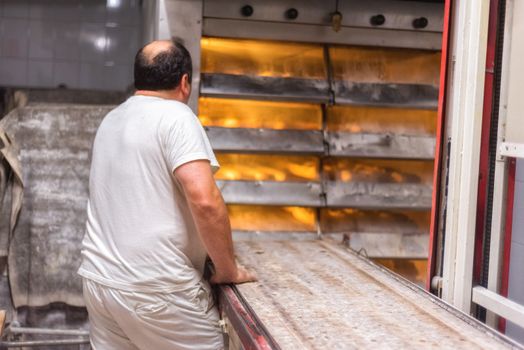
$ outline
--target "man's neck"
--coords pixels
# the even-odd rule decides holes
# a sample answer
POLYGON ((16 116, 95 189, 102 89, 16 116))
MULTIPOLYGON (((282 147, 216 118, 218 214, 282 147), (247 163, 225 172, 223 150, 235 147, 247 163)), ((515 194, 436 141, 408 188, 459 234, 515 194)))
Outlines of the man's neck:
POLYGON ((175 100, 183 103, 187 103, 178 89, 174 89, 176 90, 160 90, 156 91, 150 90, 137 90, 134 95, 149 96, 161 98, 166 99, 175 100))

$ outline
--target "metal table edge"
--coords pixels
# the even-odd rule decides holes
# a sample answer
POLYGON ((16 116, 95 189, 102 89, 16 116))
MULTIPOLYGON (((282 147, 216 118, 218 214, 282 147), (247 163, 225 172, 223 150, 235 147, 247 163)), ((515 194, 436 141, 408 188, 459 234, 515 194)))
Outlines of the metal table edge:
POLYGON ((249 350, 280 350, 280 347, 256 314, 241 294, 235 285, 231 284, 219 285, 216 289, 218 296, 219 309, 225 314, 230 321, 232 326, 237 333, 244 349, 249 350))

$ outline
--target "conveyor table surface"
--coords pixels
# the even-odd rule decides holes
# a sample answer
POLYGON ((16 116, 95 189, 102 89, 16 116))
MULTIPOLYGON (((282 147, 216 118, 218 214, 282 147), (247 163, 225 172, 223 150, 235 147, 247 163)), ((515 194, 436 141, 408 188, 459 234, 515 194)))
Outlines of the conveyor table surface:
POLYGON ((439 348, 444 349, 488 349, 511 348, 512 344, 503 337, 496 335, 479 322, 454 309, 421 289, 352 252, 341 244, 330 240, 313 240, 309 241, 250 241, 236 242, 236 251, 239 261, 246 266, 255 270, 260 282, 239 285, 238 290, 282 349, 360 349, 364 348, 401 349, 439 348))

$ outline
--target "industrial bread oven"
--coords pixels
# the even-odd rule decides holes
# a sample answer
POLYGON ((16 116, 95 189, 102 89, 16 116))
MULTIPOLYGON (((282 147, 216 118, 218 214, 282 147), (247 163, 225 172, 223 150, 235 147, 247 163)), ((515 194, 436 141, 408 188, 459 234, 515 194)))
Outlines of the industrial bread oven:
POLYGON ((350 247, 406 274, 422 285, 425 279, 435 143, 440 56, 440 34, 442 22, 442 4, 395 1, 376 1, 364 6, 359 2, 334 2, 331 8, 327 2, 254 2, 250 5, 233 1, 203 2, 203 21, 199 52, 201 57, 198 114, 207 131, 222 167, 216 177, 229 208, 236 239, 310 238, 325 235, 344 235, 350 247), (332 13, 342 13, 342 25, 336 32, 332 22, 332 13), (414 25, 423 19, 427 22, 425 27, 414 25), (289 10, 298 16, 289 19, 289 10))

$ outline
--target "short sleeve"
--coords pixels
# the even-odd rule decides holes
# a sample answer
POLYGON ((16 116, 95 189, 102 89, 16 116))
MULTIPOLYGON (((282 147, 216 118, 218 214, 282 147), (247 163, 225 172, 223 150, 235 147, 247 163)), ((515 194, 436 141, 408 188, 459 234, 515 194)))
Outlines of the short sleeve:
POLYGON ((186 113, 178 115, 165 117, 161 132, 163 146, 167 164, 172 172, 181 165, 196 160, 208 160, 214 172, 218 170, 219 166, 218 162, 211 147, 209 140, 205 131, 197 117, 193 114, 186 113))

